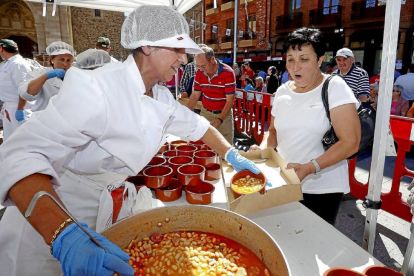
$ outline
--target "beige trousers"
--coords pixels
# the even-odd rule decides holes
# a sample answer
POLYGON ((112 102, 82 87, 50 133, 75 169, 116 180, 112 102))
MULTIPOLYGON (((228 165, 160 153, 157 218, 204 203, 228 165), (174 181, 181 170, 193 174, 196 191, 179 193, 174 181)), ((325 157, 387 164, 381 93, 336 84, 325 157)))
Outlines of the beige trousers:
MULTIPOLYGON (((231 109, 228 115, 225 119, 224 119, 222 124, 217 129, 230 144, 233 145, 234 131, 234 125, 233 112, 231 109)), ((210 122, 220 117, 221 114, 213 114, 212 112, 208 111, 203 107, 202 106, 200 115, 204 117, 210 122)))

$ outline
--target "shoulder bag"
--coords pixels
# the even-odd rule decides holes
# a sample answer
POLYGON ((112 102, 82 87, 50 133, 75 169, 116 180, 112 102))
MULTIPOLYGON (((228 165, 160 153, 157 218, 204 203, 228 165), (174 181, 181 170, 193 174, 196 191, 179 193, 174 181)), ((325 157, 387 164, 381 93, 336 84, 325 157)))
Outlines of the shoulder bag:
MULTIPOLYGON (((360 120, 361 128, 361 139, 358 151, 346 159, 353 159, 359 154, 368 146, 372 143, 374 136, 376 112, 369 104, 365 103, 360 103, 360 106, 357 111, 360 120)), ((327 151, 331 146, 335 144, 338 140, 331 122, 329 107, 328 96, 328 87, 330 80, 335 76, 329 76, 325 81, 322 88, 322 101, 324 105, 326 113, 328 119, 330 124, 330 128, 325 134, 321 140, 325 151, 327 151)))

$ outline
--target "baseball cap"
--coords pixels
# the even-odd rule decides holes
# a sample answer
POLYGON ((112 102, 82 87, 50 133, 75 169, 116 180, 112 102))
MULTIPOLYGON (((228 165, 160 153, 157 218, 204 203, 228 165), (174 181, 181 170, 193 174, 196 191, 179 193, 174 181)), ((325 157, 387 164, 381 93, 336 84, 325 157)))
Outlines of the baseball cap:
POLYGON ((56 41, 49 44, 49 45, 46 49, 46 53, 50 56, 54 56, 64 54, 69 54, 73 56, 74 56, 74 54, 73 47, 70 45, 64 42, 60 41, 56 41))
POLYGON ((121 31, 121 43, 125 49, 135 49, 144 46, 166 47, 177 48, 184 48, 188 54, 201 54, 205 52, 189 37, 189 27, 185 18, 177 11, 166 6, 158 5, 142 5, 129 14, 123 24, 121 31))
POLYGON ((6 48, 13 49, 17 50, 18 49, 18 45, 12 40, 6 39, 1 39, 0 42, 0 47, 6 48))
POLYGON ((343 49, 338 50, 335 57, 333 58, 339 57, 337 56, 341 56, 347 58, 351 57, 354 58, 354 54, 353 53, 350 49, 346 48, 341 48, 343 49))
POLYGON ((103 37, 99 37, 96 44, 101 47, 104 48, 110 48, 110 42, 109 38, 103 37))

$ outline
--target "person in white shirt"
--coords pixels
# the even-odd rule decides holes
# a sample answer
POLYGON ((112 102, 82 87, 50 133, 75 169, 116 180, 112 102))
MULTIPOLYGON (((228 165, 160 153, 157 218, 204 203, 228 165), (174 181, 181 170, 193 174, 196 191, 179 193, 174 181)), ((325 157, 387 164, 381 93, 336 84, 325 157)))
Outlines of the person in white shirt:
POLYGON ((112 204, 110 189, 124 184, 126 189, 131 184, 123 181, 129 176, 137 175, 149 162, 163 144, 167 133, 192 141, 201 139, 231 164, 236 171, 248 169, 255 173, 260 173, 255 164, 242 157, 207 120, 199 116, 174 100, 168 89, 157 85, 159 81, 168 81, 187 60, 186 53, 196 54, 204 53, 189 36, 188 24, 182 15, 169 7, 157 5, 142 5, 127 16, 121 30, 121 44, 132 52, 125 62, 111 63, 95 70, 83 70, 73 67, 68 70, 58 95, 52 97, 45 110, 33 113, 32 118, 19 128, 10 140, 0 147, 0 204, 9 206, 0 222, 0 268, 9 275, 108 275, 116 273, 126 276, 134 276, 134 270, 128 263, 128 255, 98 233, 110 225, 112 221, 103 210, 112 204), (39 200, 30 218, 26 219, 20 214, 25 212, 34 195, 43 190, 58 198, 66 207, 109 252, 99 247, 49 198, 43 197, 39 200))
POLYGON ((308 28, 301 28, 289 34, 285 42, 284 48, 287 58, 287 68, 293 79, 280 87, 276 92, 271 113, 272 117, 268 132, 266 133, 260 146, 252 146, 250 151, 272 147, 277 147, 278 153, 288 162, 287 169, 294 169, 302 184, 303 198, 302 203, 329 223, 334 224, 339 208, 343 194, 349 192, 348 169, 346 158, 358 151, 361 132, 360 124, 357 112, 357 101, 352 91, 342 78, 336 76, 329 82, 328 91, 328 96, 331 120, 339 141, 325 152, 321 140, 324 135, 331 127, 325 111, 321 96, 322 87, 325 79, 330 76, 321 73, 320 67, 323 61, 326 45, 319 30, 308 28))
POLYGON ((28 63, 19 53, 18 46, 13 40, 3 39, 0 42, 0 55, 2 59, 6 61, 0 69, 0 101, 4 102, 0 114, 0 119, 2 119, 3 125, 3 141, 6 141, 9 137, 25 120, 24 113, 24 108, 26 104, 26 101, 19 97, 18 90, 18 86, 27 73, 31 71, 30 65, 28 63))
POLYGON ((58 94, 63 82, 64 77, 67 71, 72 65, 74 52, 72 46, 62 41, 57 41, 50 44, 46 49, 47 54, 50 56, 50 62, 52 67, 43 68, 29 72, 20 84, 18 90, 20 97, 26 100, 32 104, 30 107, 25 108, 26 116, 30 117, 33 112, 44 110, 52 97, 58 94))

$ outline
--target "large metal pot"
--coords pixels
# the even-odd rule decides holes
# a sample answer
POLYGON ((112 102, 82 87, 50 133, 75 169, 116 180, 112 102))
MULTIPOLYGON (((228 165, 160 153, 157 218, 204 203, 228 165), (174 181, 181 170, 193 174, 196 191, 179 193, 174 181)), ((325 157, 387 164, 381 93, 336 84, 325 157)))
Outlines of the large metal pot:
POLYGON ((177 206, 157 208, 134 215, 117 223, 102 233, 106 237, 121 248, 125 248, 135 238, 141 239, 145 237, 149 237, 154 233, 163 233, 187 230, 208 232, 224 236, 240 243, 248 248, 263 261, 274 276, 286 276, 290 275, 289 269, 285 258, 274 239, 259 226, 246 218, 233 212, 214 207, 193 205, 193 206, 184 205, 186 206, 177 206))

